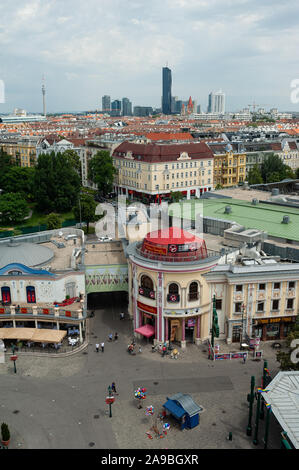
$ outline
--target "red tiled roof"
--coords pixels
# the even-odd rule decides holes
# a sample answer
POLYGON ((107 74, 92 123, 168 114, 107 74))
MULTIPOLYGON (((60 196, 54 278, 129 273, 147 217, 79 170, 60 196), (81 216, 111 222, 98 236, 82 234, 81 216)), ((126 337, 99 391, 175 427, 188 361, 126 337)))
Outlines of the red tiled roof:
POLYGON ((191 159, 203 159, 201 158, 213 159, 213 154, 209 147, 204 143, 167 144, 163 145, 153 144, 136 144, 125 141, 118 146, 113 152, 113 156, 125 157, 119 154, 125 154, 129 151, 132 152, 133 159, 148 162, 164 162, 177 160, 182 152, 187 152, 191 159))

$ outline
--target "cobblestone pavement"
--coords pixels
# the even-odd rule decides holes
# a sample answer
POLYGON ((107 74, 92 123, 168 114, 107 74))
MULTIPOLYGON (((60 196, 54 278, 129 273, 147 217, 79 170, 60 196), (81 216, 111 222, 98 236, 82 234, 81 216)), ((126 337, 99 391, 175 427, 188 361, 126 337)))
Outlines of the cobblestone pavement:
MULTIPOLYGON (((197 346, 189 344, 184 352, 178 347, 180 354, 177 361, 167 356, 163 358, 158 352, 152 353, 150 344, 142 340, 142 353, 131 357, 127 352, 127 345, 132 337, 132 326, 130 320, 120 321, 117 298, 109 302, 105 301, 105 308, 97 309, 95 317, 90 320, 90 336, 87 350, 68 357, 39 357, 20 355, 17 364, 17 374, 14 374, 12 361, 0 365, 1 382, 0 393, 0 407, 1 419, 9 423, 12 435, 10 448, 79 449, 85 448, 112 449, 175 449, 245 449, 262 448, 264 422, 260 420, 259 443, 256 447, 246 433, 248 414, 247 394, 250 390, 251 375, 256 377, 256 386, 260 385, 264 361, 256 362, 249 358, 244 365, 241 360, 212 361, 208 359, 206 345, 197 346), (164 438, 149 438, 146 433, 152 427, 151 418, 145 415, 145 406, 153 405, 156 411, 161 411, 166 398, 177 392, 190 393, 194 400, 205 409, 200 418, 200 425, 191 430, 179 430, 170 419, 170 430, 164 438), (112 418, 110 418, 105 400, 108 385, 116 381, 119 394, 112 406, 112 418), (148 393, 142 409, 138 409, 133 393, 137 386, 146 386, 148 393), (111 343, 107 341, 109 332, 119 333, 119 341, 111 343), (105 353, 95 352, 95 343, 105 341, 105 353), (234 437, 231 442, 227 438, 230 431, 234 437)), ((264 351, 272 377, 278 370, 275 354, 269 343, 262 343, 260 349, 264 351)), ((269 448, 279 448, 279 427, 275 422, 271 425, 269 448)), ((235 350, 235 345, 225 345, 220 342, 220 351, 235 350)), ((255 407, 251 425, 255 423, 255 407)))

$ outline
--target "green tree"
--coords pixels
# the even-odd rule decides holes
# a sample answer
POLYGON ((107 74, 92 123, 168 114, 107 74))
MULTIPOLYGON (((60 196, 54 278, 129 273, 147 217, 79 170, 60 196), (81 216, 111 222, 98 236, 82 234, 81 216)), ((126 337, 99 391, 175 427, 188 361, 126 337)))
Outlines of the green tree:
POLYGON ((4 189, 4 187, 6 179, 6 175, 9 170, 13 165, 11 156, 4 152, 3 148, 1 146, 0 151, 0 170, 1 168, 0 175, 0 189, 4 189))
POLYGON ((299 179, 299 168, 297 168, 295 172, 295 175, 296 179, 299 179))
POLYGON ((5 192, 11 192, 20 193, 27 200, 31 200, 33 197, 34 177, 35 173, 35 168, 31 167, 27 167, 11 166, 6 170, 5 175, 5 180, 3 181, 2 188, 5 192))
POLYGON ((178 202, 185 197, 183 195, 182 192, 178 191, 173 191, 175 192, 170 192, 170 196, 171 202, 178 202))
POLYGON ((39 156, 34 179, 34 196, 38 206, 38 209, 47 213, 54 212, 60 213, 69 211, 75 205, 80 188, 80 178, 69 159, 62 154, 53 152, 50 154, 42 154, 39 156))
POLYGON ((114 175, 116 174, 116 170, 113 164, 113 160, 108 151, 101 150, 94 155, 89 162, 88 173, 88 177, 91 181, 97 185, 99 193, 105 196, 112 191, 113 185, 114 175))
POLYGON ((248 181, 249 185, 255 184, 259 184, 263 183, 263 180, 259 166, 256 164, 249 170, 248 177, 248 181))
POLYGON ((0 196, 0 222, 2 225, 9 224, 14 224, 22 222, 27 215, 28 215, 30 211, 28 205, 20 193, 6 193, 0 196))
POLYGON ((272 153, 265 159, 261 166, 261 172, 264 183, 280 181, 288 177, 290 167, 284 164, 280 157, 276 154, 272 153))
POLYGON ((74 150, 70 149, 63 152, 63 154, 69 161, 75 170, 76 170, 80 177, 81 179, 81 165, 80 158, 76 151, 74 150))
POLYGON ((54 213, 50 213, 47 217, 46 222, 48 230, 52 230, 56 229, 61 228, 62 224, 61 217, 60 219, 59 214, 54 213))
POLYGON ((86 193, 81 193, 74 208, 73 209, 76 220, 80 220, 80 215, 81 217, 81 221, 82 221, 86 222, 87 226, 87 234, 89 231, 89 225, 91 222, 95 222, 98 218, 95 213, 96 208, 97 204, 92 196, 86 193), (79 200, 80 197, 80 202, 79 200))
POLYGON ((295 325, 293 327, 287 337, 287 347, 289 348, 288 352, 285 352, 279 351, 276 356, 277 361, 280 363, 280 369, 283 370, 299 370, 299 362, 295 363, 291 360, 291 352, 299 346, 295 346, 295 348, 291 347, 291 344, 294 339, 299 339, 299 317, 297 316, 295 325))

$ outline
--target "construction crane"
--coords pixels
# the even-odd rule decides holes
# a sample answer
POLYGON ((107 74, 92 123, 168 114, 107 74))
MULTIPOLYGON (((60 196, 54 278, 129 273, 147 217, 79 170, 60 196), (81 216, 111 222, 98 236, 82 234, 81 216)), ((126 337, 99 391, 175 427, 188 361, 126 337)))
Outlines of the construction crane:
POLYGON ((268 104, 258 104, 254 102, 252 104, 248 104, 248 107, 252 107, 253 109, 253 113, 255 113, 255 108, 258 106, 271 106, 268 104))

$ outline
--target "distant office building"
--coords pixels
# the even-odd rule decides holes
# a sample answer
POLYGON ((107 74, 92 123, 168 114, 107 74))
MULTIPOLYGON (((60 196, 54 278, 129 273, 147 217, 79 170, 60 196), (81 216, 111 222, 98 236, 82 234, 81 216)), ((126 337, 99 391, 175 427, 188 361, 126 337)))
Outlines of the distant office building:
POLYGON ((171 70, 167 67, 163 67, 162 72, 162 113, 167 115, 171 114, 171 89, 172 83, 171 70))
POLYGON ((175 112, 176 114, 180 114, 182 110, 182 106, 183 102, 182 100, 177 100, 175 104, 175 112))
POLYGON ((196 110, 199 115, 201 112, 201 106, 199 105, 197 105, 197 110, 196 110))
POLYGON ((111 101, 110 96, 106 95, 105 94, 102 98, 102 112, 106 113, 110 113, 111 107, 111 101))
POLYGON ((211 92, 209 95, 208 102, 208 108, 207 112, 210 113, 215 113, 224 114, 225 112, 225 94, 220 90, 220 91, 215 93, 211 92))
POLYGON ((114 100, 111 104, 111 116, 118 117, 116 116, 121 116, 121 101, 119 100, 114 100))
POLYGON ((176 113, 176 103, 178 98, 177 96, 173 96, 172 98, 171 96, 171 113, 176 113))
POLYGON ((122 101, 122 115, 125 116, 132 116, 132 102, 127 98, 123 98, 122 101))
POLYGON ((149 116, 153 114, 153 108, 151 107, 139 106, 135 106, 134 109, 134 116, 140 117, 144 117, 149 116))

